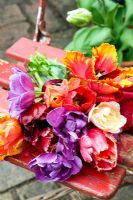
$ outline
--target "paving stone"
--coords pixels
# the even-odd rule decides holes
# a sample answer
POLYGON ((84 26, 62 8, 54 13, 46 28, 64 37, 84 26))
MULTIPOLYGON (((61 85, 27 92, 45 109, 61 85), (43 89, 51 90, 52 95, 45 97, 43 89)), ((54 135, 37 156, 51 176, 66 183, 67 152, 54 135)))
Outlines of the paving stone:
POLYGON ((23 21, 26 19, 24 15, 22 14, 20 9, 19 8, 16 4, 12 4, 14 5, 9 5, 1 7, 0 8, 0 27, 3 26, 4 26, 18 22, 23 21))
POLYGON ((0 50, 0 59, 6 59, 6 56, 4 50, 0 50))
POLYGON ((69 30, 70 29, 66 30, 55 33, 52 34, 52 40, 51 44, 56 47, 64 49, 62 48, 65 48, 68 43, 72 40, 73 34, 74 34, 76 29, 71 29, 69 30))
POLYGON ((0 49, 5 49, 9 47, 11 45, 21 37, 29 37, 29 35, 28 30, 30 26, 28 23, 22 22, 24 23, 17 23, 9 25, 10 26, 2 27, 0 30, 0 49))
POLYGON ((49 6, 46 8, 46 24, 47 30, 51 33, 56 32, 60 30, 66 29, 67 25, 66 21, 58 15, 58 13, 50 9, 49 6))
MULTIPOLYGON (((46 8, 46 16, 45 18, 47 29, 49 32, 53 32, 57 31, 61 29, 65 29, 67 27, 67 23, 56 11, 56 10, 51 9, 50 5, 48 4, 46 8)), ((25 4, 21 5, 21 6, 26 14, 30 20, 35 26, 36 21, 38 6, 38 4, 36 0, 32 0, 32 3, 29 5, 25 4)))
POLYGON ((0 5, 4 6, 7 5, 14 4, 23 3, 27 3, 25 2, 29 3, 27 2, 31 0, 26 1, 28 0, 0 0, 0 5))
POLYGON ((133 175, 132 177, 129 173, 129 175, 126 175, 124 179, 124 180, 126 183, 130 183, 133 184, 133 175))
POLYGON ((32 172, 26 170, 11 164, 7 162, 1 162, 0 165, 0 192, 2 192, 6 190, 23 182, 29 180, 33 178, 34 176, 32 172))
POLYGON ((3 194, 0 194, 0 200, 14 200, 10 192, 7 192, 3 194))
POLYGON ((36 0, 32 0, 30 3, 30 4, 25 3, 21 4, 20 5, 23 10, 24 13, 25 11, 25 14, 32 22, 33 23, 35 24, 36 22, 37 13, 38 9, 38 1, 36 0))
POLYGON ((17 192, 21 200, 25 200, 25 199, 33 197, 39 195, 47 193, 47 192, 57 188, 59 187, 59 185, 54 183, 55 182, 44 183, 40 183, 36 181, 33 181, 25 185, 18 188, 17 187, 17 192))
POLYGON ((76 3, 76 1, 75 0, 71 1, 73 0, 64 0, 66 1, 58 0, 49 0, 49 1, 58 11, 64 18, 66 18, 67 12, 68 11, 72 10, 77 8, 76 3))
POLYGON ((116 197, 114 197, 110 200, 133 200, 133 185, 127 185, 129 186, 125 186, 120 189, 119 190, 115 196, 116 197))

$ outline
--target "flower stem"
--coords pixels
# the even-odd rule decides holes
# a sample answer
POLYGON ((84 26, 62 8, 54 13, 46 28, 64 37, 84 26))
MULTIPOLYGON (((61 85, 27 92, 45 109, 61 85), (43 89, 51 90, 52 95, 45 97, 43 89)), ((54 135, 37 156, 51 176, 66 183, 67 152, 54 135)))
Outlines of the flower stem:
POLYGON ((101 0, 102 4, 103 4, 103 8, 106 15, 106 5, 104 0, 101 0))
POLYGON ((40 88, 41 88, 44 83, 37 72, 35 72, 34 75, 38 83, 40 88))
POLYGON ((102 6, 105 14, 106 14, 106 5, 104 0, 97 0, 101 8, 102 6))
POLYGON ((35 93, 38 94, 44 94, 45 92, 36 91, 35 93))

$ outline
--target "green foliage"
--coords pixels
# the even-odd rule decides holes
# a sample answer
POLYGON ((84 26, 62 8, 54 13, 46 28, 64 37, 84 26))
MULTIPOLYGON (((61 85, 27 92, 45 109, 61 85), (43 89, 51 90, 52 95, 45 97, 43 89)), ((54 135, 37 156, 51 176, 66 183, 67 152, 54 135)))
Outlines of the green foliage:
POLYGON ((68 49, 75 50, 79 50, 84 53, 86 54, 88 52, 88 48, 90 48, 90 49, 94 46, 100 45, 101 41, 110 42, 111 33, 111 29, 106 27, 103 28, 98 26, 94 26, 89 28, 88 27, 84 28, 82 28, 78 31, 77 31, 75 35, 74 34, 73 42, 69 44, 70 45, 66 48, 68 49))
POLYGON ((125 2, 126 2, 126 13, 125 13, 125 23, 128 25, 131 23, 131 21, 133 22, 132 20, 133 20, 133 1, 132 0, 126 0, 125 2), (132 20, 131 20, 132 19, 132 20))
POLYGON ((131 29, 131 26, 133 26, 133 0, 125 0, 125 5, 121 5, 112 1, 113 0, 77 0, 77 6, 80 7, 88 9, 92 14, 92 24, 91 26, 82 28, 77 31, 74 36, 72 42, 65 48, 68 50, 78 50, 89 56, 90 56, 90 52, 89 51, 93 46, 97 46, 104 42, 108 42, 115 45, 118 51, 119 57, 119 62, 121 63, 123 59, 127 59, 129 60, 133 59, 133 53, 131 52, 131 48, 133 51, 133 29, 131 29))
POLYGON ((133 29, 126 28, 126 30, 125 28, 121 36, 120 37, 122 44, 122 49, 125 50, 130 47, 133 47, 133 29))
POLYGON ((85 8, 89 10, 93 4, 94 2, 94 0, 77 0, 77 3, 78 7, 85 8))
POLYGON ((42 86, 47 80, 56 79, 64 79, 66 76, 66 69, 64 65, 57 62, 57 61, 49 59, 45 57, 39 53, 35 53, 37 54, 33 56, 31 56, 30 61, 28 65, 28 70, 29 74, 33 76, 34 78, 35 84, 36 82, 38 86, 39 84, 39 87, 43 87, 42 86))

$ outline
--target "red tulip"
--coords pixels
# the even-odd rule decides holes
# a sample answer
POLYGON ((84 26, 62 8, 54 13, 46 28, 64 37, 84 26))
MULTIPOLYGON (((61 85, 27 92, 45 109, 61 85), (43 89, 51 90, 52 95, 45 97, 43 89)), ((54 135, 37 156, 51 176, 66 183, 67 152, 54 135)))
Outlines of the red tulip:
POLYGON ((41 152, 45 152, 49 151, 49 148, 51 144, 51 141, 53 137, 53 132, 52 128, 50 128, 46 120, 46 115, 47 117, 48 110, 45 104, 37 103, 35 103, 24 112, 21 115, 20 121, 23 127, 24 137, 25 135, 25 140, 29 141, 32 145, 34 145, 36 149, 37 149, 41 152))
POLYGON ((131 100, 128 101, 124 101, 121 105, 121 111, 122 115, 126 117, 127 121, 127 122, 124 127, 124 130, 130 130, 128 129, 133 130, 133 100, 129 101, 131 100))

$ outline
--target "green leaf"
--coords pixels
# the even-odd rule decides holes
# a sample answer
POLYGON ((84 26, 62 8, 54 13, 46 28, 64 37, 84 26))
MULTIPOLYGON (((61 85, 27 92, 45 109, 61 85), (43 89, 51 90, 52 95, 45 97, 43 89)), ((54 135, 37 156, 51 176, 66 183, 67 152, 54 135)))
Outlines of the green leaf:
POLYGON ((116 8, 117 3, 116 3, 111 0, 102 0, 105 2, 105 6, 107 10, 107 12, 109 12, 113 10, 114 10, 115 6, 116 8))
POLYGON ((115 36, 121 37, 120 36, 120 35, 124 28, 125 27, 124 22, 125 14, 125 10, 124 6, 119 6, 115 16, 114 25, 114 29, 113 30, 115 34, 115 36))
POLYGON ((130 29, 128 28, 124 30, 120 38, 120 39, 122 43, 122 48, 121 46, 122 50, 124 50, 130 47, 133 47, 133 29, 130 29))
POLYGON ((125 53, 124 51, 124 60, 127 61, 132 61, 133 59, 133 48, 129 48, 125 53))
POLYGON ((116 15, 117 8, 119 4, 112 2, 114 1, 108 0, 96 0, 98 1, 94 1, 93 5, 90 8, 91 13, 92 11, 93 19, 94 23, 101 25, 107 26, 110 27, 114 26, 113 25, 114 19, 115 13, 116 15))
POLYGON ((28 65, 28 72, 37 84, 41 87, 47 80, 54 79, 64 79, 66 76, 66 69, 64 65, 54 60, 49 59, 45 57, 39 53, 37 53, 33 56, 31 56, 30 61, 28 65))
POLYGON ((121 49, 120 48, 117 52, 118 56, 118 64, 121 66, 123 59, 123 53, 121 49))
POLYGON ((104 28, 96 26, 94 27, 88 28, 84 28, 80 29, 75 35, 74 38, 73 42, 74 40, 74 44, 75 50, 83 51, 82 52, 84 53, 88 52, 88 48, 91 47, 96 46, 102 43, 103 42, 110 42, 112 36, 111 33, 111 29, 107 28, 104 27, 104 28))
POLYGON ((99 25, 104 24, 104 10, 105 12, 103 5, 102 0, 97 0, 95 1, 94 1, 90 8, 91 14, 92 12, 92 19, 94 23, 94 24, 98 24, 99 25))
POLYGON ((78 7, 85 8, 89 10, 92 6, 93 4, 96 0, 76 0, 78 7))
POLYGON ((73 51, 74 49, 74 42, 72 40, 65 48, 65 50, 73 51))
MULTIPOLYGON (((126 8, 126 14, 125 19, 125 23, 129 24, 130 22, 130 20, 133 16, 133 0, 125 0, 126 8)), ((133 23, 133 22, 132 21, 132 23, 133 23)))
POLYGON ((98 7, 94 6, 93 6, 91 10, 92 15, 92 19, 95 24, 100 24, 98 25, 104 24, 104 19, 102 15, 102 13, 98 7))
POLYGON ((117 3, 114 8, 112 10, 107 13, 106 22, 107 26, 111 28, 113 28, 114 27, 115 19, 116 14, 119 7, 119 6, 117 3))

